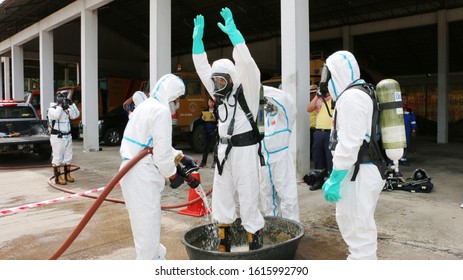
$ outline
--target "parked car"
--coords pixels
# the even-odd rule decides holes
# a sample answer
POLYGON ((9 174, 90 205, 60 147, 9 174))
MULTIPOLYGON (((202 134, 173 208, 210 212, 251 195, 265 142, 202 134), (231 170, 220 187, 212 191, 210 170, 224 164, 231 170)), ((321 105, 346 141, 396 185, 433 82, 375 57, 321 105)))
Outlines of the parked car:
POLYGON ((28 103, 32 104, 35 109, 39 119, 41 119, 41 115, 40 96, 40 90, 34 89, 36 90, 26 91, 25 94, 25 102, 28 103))
POLYGON ((120 145, 122 140, 123 134, 126 126, 128 122, 128 115, 127 111, 123 109, 122 105, 117 107, 111 111, 106 114, 99 122, 99 133, 100 141, 109 146, 113 146, 120 145))
MULTIPOLYGON (((128 113, 124 110, 122 105, 109 112, 103 117, 99 120, 98 124, 99 132, 99 137, 100 141, 109 146, 116 146, 121 144, 122 139, 125 128, 128 122, 128 113)), ((80 130, 80 138, 83 138, 82 124, 81 122, 79 126, 80 130)))
POLYGON ((47 121, 40 120, 37 115, 35 110, 32 104, 23 101, 5 100, 0 100, 0 153, 37 153, 40 159, 45 160, 50 159, 52 150, 50 142, 50 138, 47 121))

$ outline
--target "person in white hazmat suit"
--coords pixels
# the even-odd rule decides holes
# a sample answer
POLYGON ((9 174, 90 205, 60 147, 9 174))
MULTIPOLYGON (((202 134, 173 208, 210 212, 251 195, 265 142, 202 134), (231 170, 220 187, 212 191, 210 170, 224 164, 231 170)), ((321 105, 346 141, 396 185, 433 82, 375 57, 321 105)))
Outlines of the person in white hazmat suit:
POLYGON ((227 8, 223 8, 220 13, 226 24, 218 23, 219 28, 228 35, 234 47, 233 52, 233 57, 235 64, 229 59, 219 59, 210 66, 202 40, 204 29, 204 16, 198 15, 194 20, 193 43, 193 61, 197 72, 205 87, 218 105, 218 127, 219 141, 217 149, 217 158, 213 186, 214 192, 212 198, 213 218, 218 221, 220 243, 218 251, 229 252, 231 244, 230 227, 237 217, 235 199, 236 193, 239 204, 241 221, 243 226, 248 233, 249 249, 253 250, 262 247, 263 243, 262 230, 265 222, 258 208, 259 198, 259 139, 256 139, 255 131, 256 125, 252 126, 251 121, 255 122, 259 104, 260 92, 260 72, 245 43, 243 36, 236 28, 231 11, 227 8), (245 109, 239 101, 239 96, 244 99, 248 109, 250 119, 246 118, 245 109))
POLYGON ((75 182, 74 178, 70 175, 71 165, 73 155, 72 146, 72 138, 71 125, 70 121, 79 117, 80 112, 75 104, 71 100, 66 98, 63 94, 59 94, 56 99, 56 103, 50 103, 50 107, 47 111, 48 120, 51 127, 50 137, 50 141, 52 148, 52 163, 56 184, 66 185, 69 182, 75 182), (64 179, 61 175, 61 166, 64 166, 64 179))
POLYGON ((360 148, 364 140, 370 142, 373 110, 373 103, 370 96, 358 88, 345 89, 352 83, 365 83, 360 78, 360 72, 358 64, 354 56, 349 51, 338 51, 327 58, 326 63, 322 71, 328 71, 328 78, 326 83, 320 82, 320 89, 328 90, 336 103, 330 144, 335 146, 333 153, 333 170, 330 176, 323 186, 324 196, 327 201, 336 202, 336 220, 341 233, 349 248, 349 254, 348 259, 377 259, 377 230, 374 218, 375 210, 380 193, 385 183, 377 167, 370 162, 359 164, 359 169, 354 182, 351 180, 354 172, 354 166, 358 158, 360 148))
MULTIPOLYGON (((171 188, 178 188, 185 180, 178 174, 175 159, 183 153, 172 148, 172 127, 170 102, 176 102, 179 97, 185 93, 185 85, 180 78, 172 74, 167 74, 160 78, 156 84, 148 99, 139 104, 133 112, 125 129, 120 149, 120 154, 122 158, 121 169, 133 158, 145 148, 152 148, 153 152, 145 157, 133 166, 120 181, 123 195, 129 215, 136 251, 137 259, 152 260, 165 258, 166 249, 160 242, 161 216, 161 192, 165 185, 165 179, 169 177, 171 188)), ((185 155, 181 160, 184 165, 197 165, 194 160, 185 155)), ((196 182, 196 186, 200 183, 196 182)))
POLYGON ((290 94, 282 91, 273 87, 263 86, 265 103, 264 108, 264 119, 265 135, 263 139, 263 152, 265 159, 266 166, 261 166, 260 181, 260 192, 262 211, 267 216, 278 216, 278 206, 280 210, 281 217, 293 220, 299 222, 299 212, 296 177, 296 173, 291 153, 289 149, 289 143, 292 130, 296 117, 297 109, 294 101, 290 94))
POLYGON ((144 92, 140 91, 137 91, 133 94, 132 99, 132 100, 134 104, 135 108, 144 101, 148 98, 147 96, 144 92))

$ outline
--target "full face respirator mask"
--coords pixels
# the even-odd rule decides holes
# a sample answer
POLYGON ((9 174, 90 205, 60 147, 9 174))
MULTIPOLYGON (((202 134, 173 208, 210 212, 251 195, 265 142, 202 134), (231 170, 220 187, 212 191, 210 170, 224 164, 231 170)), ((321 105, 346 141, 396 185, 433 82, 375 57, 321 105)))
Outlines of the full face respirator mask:
POLYGON ((328 82, 331 78, 331 74, 326 64, 322 66, 321 73, 321 79, 319 83, 319 87, 317 92, 317 96, 318 95, 324 98, 326 97, 329 91, 328 88, 328 82))
POLYGON ((230 75, 222 73, 216 73, 212 74, 212 79, 214 86, 214 96, 216 100, 217 105, 221 105, 224 101, 227 96, 231 93, 233 88, 233 84, 231 81, 230 75))
POLYGON ((64 110, 68 109, 69 107, 69 105, 67 101, 66 97, 63 93, 59 93, 56 97, 56 102, 59 106, 60 104, 64 110))

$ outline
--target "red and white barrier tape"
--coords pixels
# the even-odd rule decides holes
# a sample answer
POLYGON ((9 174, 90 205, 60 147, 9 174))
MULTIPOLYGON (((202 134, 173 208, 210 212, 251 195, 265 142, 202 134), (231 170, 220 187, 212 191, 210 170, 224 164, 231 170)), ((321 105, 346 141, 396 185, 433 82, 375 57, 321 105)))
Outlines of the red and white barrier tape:
MULTIPOLYGON (((25 210, 54 203, 62 201, 76 197, 85 195, 101 191, 106 187, 102 187, 100 188, 91 190, 77 193, 69 195, 54 199, 47 200, 16 207, 0 210, 0 216, 6 215, 25 210)), ((115 185, 118 186, 119 184, 115 185)))

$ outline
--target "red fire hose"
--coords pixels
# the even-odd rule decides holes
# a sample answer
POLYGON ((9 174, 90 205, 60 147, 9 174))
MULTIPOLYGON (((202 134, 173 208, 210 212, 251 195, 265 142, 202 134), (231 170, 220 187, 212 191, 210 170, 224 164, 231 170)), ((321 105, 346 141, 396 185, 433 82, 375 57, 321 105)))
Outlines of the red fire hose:
MULTIPOLYGON (((55 260, 61 256, 69 247, 81 232, 97 210, 101 205, 104 200, 109 200, 107 197, 112 190, 117 184, 120 180, 135 164, 149 154, 152 153, 152 149, 144 149, 127 163, 110 181, 105 187, 102 193, 98 197, 90 196, 90 195, 86 197, 96 198, 96 200, 70 235, 67 239, 55 252, 48 260, 55 260)), ((187 206, 196 202, 202 199, 199 197, 187 203, 183 204, 168 206, 161 206, 161 209, 166 209, 177 208, 187 206)), ((111 201, 121 203, 126 203, 122 200, 111 199, 111 201)), ((205 194, 207 195, 211 193, 213 189, 211 189, 205 194)), ((63 189, 63 191, 67 191, 72 193, 71 191, 63 189)))

